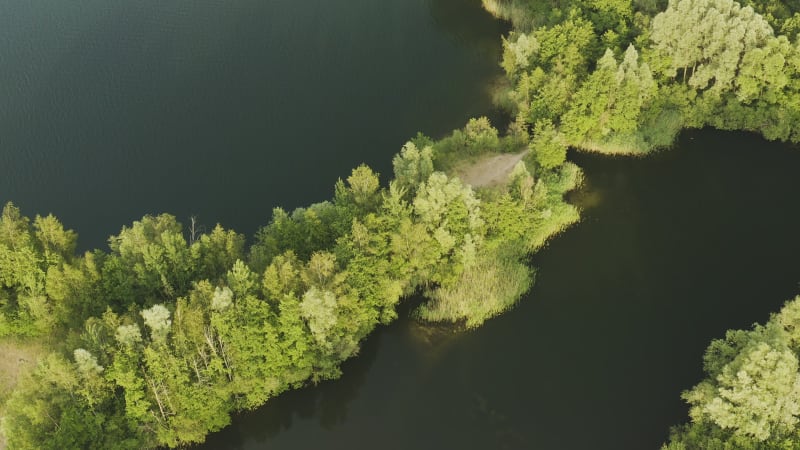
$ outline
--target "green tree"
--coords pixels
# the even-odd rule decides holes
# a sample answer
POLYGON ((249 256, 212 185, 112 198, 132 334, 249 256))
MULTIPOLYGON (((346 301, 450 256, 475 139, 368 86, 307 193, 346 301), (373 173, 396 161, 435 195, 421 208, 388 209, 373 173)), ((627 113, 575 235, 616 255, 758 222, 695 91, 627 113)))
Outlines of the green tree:
POLYGON ((721 448, 789 448, 797 445, 797 426, 800 419, 800 370, 796 350, 800 327, 800 296, 789 303, 765 325, 756 325, 752 331, 732 330, 727 332, 725 338, 713 341, 705 352, 704 365, 707 377, 692 389, 684 393, 683 397, 690 405, 691 424, 677 429, 672 434, 669 449, 706 447, 721 448))
POLYGON ((18 385, 7 404, 4 425, 8 448, 38 450, 42 449, 89 448, 136 449, 147 445, 134 425, 125 419, 121 409, 122 405, 112 396, 104 395, 95 398, 96 392, 92 393, 93 401, 88 401, 87 391, 92 387, 87 385, 86 376, 94 377, 98 369, 91 357, 78 356, 76 364, 72 364, 59 356, 51 354, 42 360, 36 369, 18 385))
MULTIPOLYGON (((47 274, 51 269, 56 270, 63 264, 67 264, 71 261, 76 239, 74 232, 64 230, 59 221, 52 216, 43 217, 37 216, 32 227, 29 219, 21 215, 19 209, 9 202, 4 208, 0 220, 0 289, 3 293, 0 297, 0 336, 8 334, 27 335, 46 334, 62 318, 54 316, 54 306, 52 301, 47 295, 47 274)), ((69 314, 59 309, 60 313, 69 314)))
POLYGON ((34 221, 34 234, 43 254, 45 260, 48 265, 53 265, 63 261, 68 261, 73 257, 77 242, 77 234, 71 230, 65 230, 59 220, 51 214, 45 217, 37 215, 34 221))
POLYGON ((547 119, 538 120, 534 129, 534 133, 531 145, 531 149, 534 160, 538 166, 546 170, 549 170, 559 166, 565 162, 567 149, 565 141, 563 137, 555 128, 552 122, 547 119))
POLYGON ((767 39, 766 46, 752 49, 743 55, 738 75, 735 80, 736 94, 738 100, 745 104, 755 101, 763 101, 770 104, 777 104, 785 99, 783 92, 795 72, 789 64, 788 58, 794 50, 785 36, 767 39))
POLYGON ((432 280, 441 283, 451 282, 462 270, 473 245, 480 245, 484 231, 484 224, 480 210, 480 202, 475 196, 471 188, 462 184, 458 178, 449 178, 441 172, 434 172, 426 183, 421 184, 413 202, 414 214, 417 221, 425 227, 426 233, 433 237, 444 259, 432 276, 432 280))
POLYGON ((640 63, 637 50, 631 45, 625 52, 622 62, 618 64, 611 50, 607 50, 603 57, 598 61, 596 70, 590 75, 573 98, 573 105, 563 118, 563 130, 569 141, 579 145, 607 142, 611 140, 635 140, 625 136, 634 136, 638 129, 642 111, 654 96, 657 89, 647 63, 640 63))
POLYGON ((519 73, 530 68, 533 59, 539 50, 539 43, 535 36, 530 36, 524 33, 517 33, 511 32, 508 38, 502 37, 503 52, 501 65, 509 78, 515 79, 519 73))
POLYGON ((431 146, 426 146, 420 149, 413 142, 409 141, 393 159, 393 164, 396 187, 404 189, 407 194, 412 196, 416 190, 417 186, 428 178, 434 172, 433 157, 433 151, 431 146))
POLYGON ((46 274, 46 293, 53 305, 54 320, 61 325, 67 327, 80 328, 89 317, 101 315, 107 306, 101 290, 101 269, 105 255, 98 251, 93 253, 87 252, 83 258, 75 258, 71 264, 65 263, 49 267, 46 274))
POLYGON ((210 233, 204 233, 191 244, 191 257, 198 269, 196 277, 213 280, 218 279, 230 270, 236 261, 245 259, 244 253, 245 237, 232 230, 227 230, 218 224, 210 233))
POLYGON ((182 227, 173 216, 166 214, 156 216, 146 216, 140 221, 135 221, 130 228, 124 226, 119 235, 110 237, 109 243, 112 253, 105 261, 103 269, 103 282, 107 297, 114 299, 116 304, 123 305, 135 304, 148 306, 167 299, 174 299, 188 291, 197 269, 188 245, 182 234, 182 227))
POLYGON ((768 23, 750 7, 742 7, 732 0, 671 0, 666 10, 655 17, 652 23, 651 37, 656 58, 665 60, 665 75, 675 78, 680 70, 682 80, 699 91, 707 89, 717 94, 731 90, 743 56, 752 49, 764 46, 773 33, 768 23))
POLYGON ((337 323, 336 307, 336 297, 334 293, 330 291, 322 290, 312 287, 303 296, 300 308, 302 316, 306 319, 311 333, 319 345, 326 347, 330 346, 329 339, 329 334, 331 330, 337 323))
MULTIPOLYGON (((373 212, 378 206, 380 202, 380 190, 379 175, 375 173, 366 165, 361 165, 355 168, 347 179, 346 184, 340 180, 337 182, 335 190, 335 204, 350 210, 351 215, 361 216, 369 212, 373 212)), ((340 228, 341 233, 347 232, 344 228, 340 228)), ((349 226, 349 220, 346 225, 349 226)))
POLYGON ((290 215, 280 208, 274 208, 271 222, 256 233, 254 245, 250 248, 249 265, 257 272, 262 272, 276 256, 290 250, 301 259, 308 259, 313 252, 332 248, 337 238, 349 231, 353 216, 363 207, 373 208, 372 203, 381 194, 370 190, 377 187, 377 176, 368 169, 360 172, 356 178, 360 184, 357 194, 352 186, 348 187, 342 182, 337 183, 335 204, 326 201, 314 204, 306 208, 298 208, 290 215), (356 200, 357 195, 360 200, 356 200))

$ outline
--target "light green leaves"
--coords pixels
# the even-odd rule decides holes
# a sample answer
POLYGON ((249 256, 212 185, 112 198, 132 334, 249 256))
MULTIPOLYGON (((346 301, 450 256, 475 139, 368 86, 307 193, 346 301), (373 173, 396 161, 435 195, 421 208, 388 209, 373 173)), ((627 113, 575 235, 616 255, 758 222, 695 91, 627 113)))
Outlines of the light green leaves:
POLYGON ((695 426, 713 425, 734 439, 756 442, 775 442, 796 437, 798 424, 800 420, 800 367, 796 352, 798 316, 800 309, 800 297, 790 302, 764 326, 757 325, 752 331, 737 330, 728 332, 725 339, 714 340, 705 354, 705 368, 709 376, 691 390, 684 393, 683 398, 691 405, 690 414, 695 426))
POLYGON ((300 307, 302 317, 306 319, 310 330, 318 344, 325 346, 329 345, 328 338, 328 333, 333 328, 337 321, 336 308, 336 297, 334 293, 326 290, 322 290, 315 288, 310 288, 304 295, 300 307))
POLYGON ((408 141, 399 152, 392 160, 394 170, 396 189, 405 189, 406 192, 413 195, 417 186, 428 178, 434 172, 432 148, 428 145, 420 149, 412 142, 408 141))
POLYGON ((233 292, 227 287, 222 287, 224 288, 216 287, 214 291, 210 306, 213 311, 219 312, 223 312, 227 310, 233 303, 233 292))
POLYGON ((502 40, 503 50, 503 57, 501 65, 509 77, 514 77, 519 71, 528 69, 531 65, 533 56, 539 51, 540 44, 534 36, 523 33, 512 33, 507 40, 504 36, 502 40))
POLYGON ((142 342, 142 337, 140 328, 134 324, 128 325, 120 325, 117 329, 115 335, 116 340, 121 344, 126 346, 131 347, 138 343, 142 342))
POLYGON ((88 351, 82 348, 76 348, 73 353, 76 364, 80 373, 87 377, 91 374, 99 374, 103 372, 104 368, 97 363, 97 358, 88 351))
POLYGON ((480 214, 479 201, 470 187, 463 185, 458 178, 449 178, 445 173, 437 172, 430 176, 427 182, 420 185, 418 193, 413 202, 414 212, 419 219, 431 232, 440 227, 444 227, 451 232, 456 232, 461 236, 470 230, 478 230, 483 224, 480 214))
POLYGON ((140 313, 144 320, 145 325, 150 329, 151 337, 152 340, 157 343, 164 343, 169 332, 172 323, 169 310, 164 306, 160 304, 156 304, 150 308, 144 310, 140 313))
POLYGON ((669 61, 666 75, 676 77, 680 73, 681 79, 697 90, 709 89, 717 93, 727 92, 731 89, 743 56, 752 49, 764 47, 768 39, 773 33, 768 23, 750 7, 743 7, 731 0, 671 0, 666 10, 653 19, 651 37, 656 56, 669 61))
POLYGON ((746 347, 730 364, 726 365, 716 379, 705 381, 683 396, 692 406, 690 413, 693 420, 700 421, 708 420, 725 429, 732 429, 734 434, 752 437, 760 441, 764 441, 774 435, 783 435, 793 432, 800 413, 800 374, 798 374, 798 361, 795 355, 786 348, 776 348, 764 342, 753 342, 746 347))
POLYGON ((557 131, 552 122, 548 119, 541 119, 535 123, 533 138, 531 142, 531 148, 533 153, 533 157, 539 167, 548 170, 555 168, 564 163, 566 159, 567 147, 564 137, 557 131))

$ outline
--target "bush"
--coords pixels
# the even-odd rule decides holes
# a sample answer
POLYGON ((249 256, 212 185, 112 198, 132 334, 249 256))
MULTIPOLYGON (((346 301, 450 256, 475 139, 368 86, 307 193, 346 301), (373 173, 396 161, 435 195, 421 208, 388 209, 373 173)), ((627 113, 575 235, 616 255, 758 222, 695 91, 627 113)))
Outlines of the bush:
POLYGON ((566 161, 566 156, 567 148, 563 138, 555 128, 552 122, 548 119, 540 119, 535 123, 534 136, 531 145, 535 161, 538 166, 544 169, 552 169, 561 165, 566 161))

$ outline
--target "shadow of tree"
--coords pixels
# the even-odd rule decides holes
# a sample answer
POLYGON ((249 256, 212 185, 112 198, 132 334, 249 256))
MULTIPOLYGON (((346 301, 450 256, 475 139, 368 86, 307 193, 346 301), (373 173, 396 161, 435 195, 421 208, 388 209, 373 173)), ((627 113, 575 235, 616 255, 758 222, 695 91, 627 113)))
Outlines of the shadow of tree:
POLYGON ((363 344, 359 354, 342 364, 342 375, 339 379, 323 381, 316 386, 312 385, 288 391, 270 400, 263 406, 255 410, 242 412, 232 417, 232 425, 219 432, 210 434, 205 443, 197 449, 241 449, 248 448, 247 444, 253 442, 263 445, 282 432, 292 428, 295 420, 316 418, 323 429, 330 430, 345 422, 347 418, 349 404, 356 398, 377 355, 382 334, 387 331, 385 327, 374 332, 363 344))
POLYGON ((510 30, 510 24, 496 19, 483 9, 480 0, 430 0, 428 4, 431 17, 438 28, 444 31, 461 45, 466 46, 476 52, 477 57, 491 59, 499 62, 501 51, 500 36, 507 34, 510 30))

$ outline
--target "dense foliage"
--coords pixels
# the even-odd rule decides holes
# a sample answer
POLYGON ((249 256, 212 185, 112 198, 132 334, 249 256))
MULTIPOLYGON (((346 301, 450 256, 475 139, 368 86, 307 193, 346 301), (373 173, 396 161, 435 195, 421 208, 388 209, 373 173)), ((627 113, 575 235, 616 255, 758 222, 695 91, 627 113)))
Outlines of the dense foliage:
MULTIPOLYGON (((418 134, 393 159, 394 178, 386 185, 365 165, 336 184, 333 199, 293 211, 274 210, 271 222, 259 231, 248 249, 242 235, 218 226, 204 235, 188 231, 171 215, 146 216, 110 239, 109 250, 75 254, 77 236, 51 216, 28 219, 10 202, 0 216, 0 339, 42 340, 53 349, 17 385, 5 404, 2 428, 11 449, 175 447, 199 441, 229 423, 231 411, 254 408, 286 390, 339 375, 339 363, 358 352, 361 341, 378 325, 395 319, 397 302, 415 292, 430 299, 415 311, 421 319, 460 322, 471 328, 511 306, 530 285, 533 275, 523 260, 579 215, 562 197, 580 181, 580 169, 565 160, 567 146, 610 152, 639 153, 669 145, 680 128, 709 126, 756 131, 771 139, 800 141, 800 49, 797 37, 800 26, 797 2, 710 0, 553 0, 483 0, 487 9, 513 22, 514 31, 504 38, 502 66, 508 81, 498 98, 514 117, 506 133, 500 133, 484 118, 471 119, 465 127, 436 142, 418 134), (530 150, 502 188, 476 191, 447 173, 461 162, 487 153, 530 150)), ((797 320, 800 300, 795 300, 763 327, 732 333, 711 345, 706 358, 707 379, 683 396, 691 405, 692 423, 674 430, 668 449, 793 448, 800 413, 797 320)))
POLYGON ((17 386, 6 403, 3 431, 12 449, 123 448, 175 447, 204 440, 207 433, 228 425, 232 411, 255 408, 287 389, 338 376, 340 362, 357 353, 362 340, 379 324, 393 320, 399 299, 419 291, 431 300, 416 311, 421 319, 460 322, 471 328, 511 306, 531 285, 531 271, 523 262, 526 255, 578 217, 576 209, 563 201, 563 194, 580 180, 580 171, 562 158, 544 164, 520 162, 503 188, 478 193, 458 179, 436 170, 458 159, 499 150, 506 140, 482 117, 437 143, 420 134, 394 157, 394 179, 383 188, 372 169, 362 165, 336 184, 334 199, 288 213, 276 208, 270 223, 259 231, 248 250, 243 236, 219 226, 202 235, 186 230, 172 215, 146 216, 109 239, 110 250, 75 255, 76 236, 51 216, 28 219, 10 202, 0 217, 0 336, 59 342, 17 386))
MULTIPOLYGON (((515 128, 532 131, 531 144, 542 166, 565 145, 611 153, 640 153, 671 144, 677 131, 685 127, 710 127, 756 131, 771 139, 800 142, 800 2, 768 0, 668 0, 560 0, 545 2, 526 0, 482 0, 488 11, 512 21, 514 30, 503 41, 503 66, 509 82, 499 98, 515 116, 515 128)), ((667 450, 786 449, 800 446, 800 374, 798 370, 800 299, 795 299, 766 325, 750 331, 730 331, 725 339, 712 342, 705 357, 706 379, 683 396, 691 406, 691 423, 674 429, 667 450)))
POLYGON ((509 83, 499 98, 515 114, 518 127, 534 130, 534 140, 540 129, 558 133, 558 141, 580 148, 615 153, 638 153, 670 145, 680 128, 705 126, 761 132, 766 138, 800 142, 800 57, 797 36, 800 4, 792 1, 750 0, 742 4, 729 0, 610 0, 537 2, 526 0, 483 0, 488 10, 513 22, 514 30, 504 41, 503 66, 509 83))
POLYGON ((692 389, 684 393, 683 397, 690 405, 691 423, 673 429, 669 445, 664 445, 663 450, 720 449, 795 449, 800 441, 800 363, 800 296, 788 303, 764 325, 757 325, 751 330, 730 330, 724 338, 713 341, 707 350, 704 359, 704 366, 707 377, 692 389))

